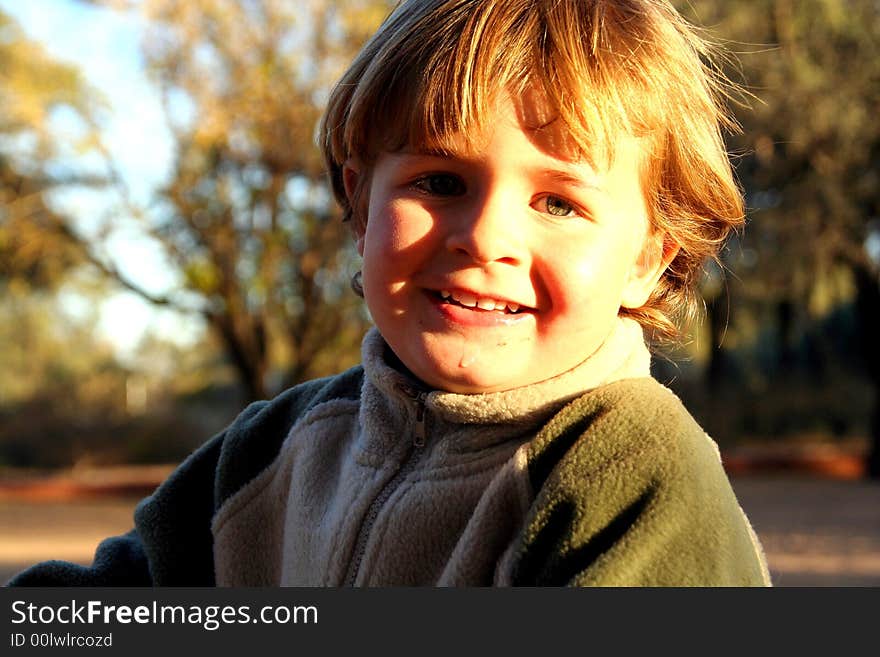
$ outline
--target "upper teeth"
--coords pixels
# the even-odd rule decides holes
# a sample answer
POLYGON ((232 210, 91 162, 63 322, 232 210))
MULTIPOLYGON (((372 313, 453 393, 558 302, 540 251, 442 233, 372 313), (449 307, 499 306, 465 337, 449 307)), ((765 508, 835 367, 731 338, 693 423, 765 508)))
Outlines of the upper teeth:
POLYGON ((464 306, 471 307, 477 307, 484 310, 491 310, 502 311, 507 310, 514 313, 520 308, 519 304, 511 302, 498 301, 488 298, 478 298, 468 293, 460 292, 451 292, 443 289, 440 293, 442 298, 446 299, 451 297, 454 301, 464 306))

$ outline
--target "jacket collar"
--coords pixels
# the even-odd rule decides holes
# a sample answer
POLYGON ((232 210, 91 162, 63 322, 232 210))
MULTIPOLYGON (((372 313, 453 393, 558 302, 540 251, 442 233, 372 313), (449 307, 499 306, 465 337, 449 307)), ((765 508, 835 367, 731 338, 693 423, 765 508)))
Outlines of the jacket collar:
POLYGON ((641 326, 630 318, 619 318, 614 328, 604 342, 590 357, 575 367, 550 379, 526 386, 498 392, 478 394, 464 394, 428 389, 400 365, 387 343, 375 327, 369 330, 362 344, 362 361, 368 381, 386 395, 410 406, 417 397, 432 414, 446 422, 460 424, 532 424, 548 418, 566 403, 592 389, 622 379, 650 376, 650 354, 645 343, 641 326))

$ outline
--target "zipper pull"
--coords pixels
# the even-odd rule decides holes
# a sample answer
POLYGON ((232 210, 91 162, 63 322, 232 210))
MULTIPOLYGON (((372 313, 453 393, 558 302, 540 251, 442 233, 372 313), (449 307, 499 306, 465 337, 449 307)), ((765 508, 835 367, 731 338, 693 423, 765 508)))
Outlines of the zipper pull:
POLYGON ((427 392, 405 387, 403 389, 406 395, 410 397, 416 404, 416 411, 415 434, 413 440, 413 445, 418 448, 423 447, 425 444, 427 435, 425 417, 425 403, 427 396, 427 392))
POLYGON ((417 405, 416 414, 416 419, 415 436, 413 442, 414 446, 418 448, 423 447, 426 441, 425 410, 425 401, 426 393, 422 392, 417 397, 415 401, 417 405))

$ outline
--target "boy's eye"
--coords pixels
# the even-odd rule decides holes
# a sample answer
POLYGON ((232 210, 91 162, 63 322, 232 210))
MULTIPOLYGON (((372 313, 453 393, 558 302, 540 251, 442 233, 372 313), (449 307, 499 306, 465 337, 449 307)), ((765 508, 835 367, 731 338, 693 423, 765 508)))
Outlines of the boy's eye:
POLYGON ((575 214, 575 209, 572 205, 561 198, 552 195, 544 198, 543 202, 545 206, 545 211, 549 214, 554 216, 563 217, 570 216, 575 214))
POLYGON ((412 184, 418 189, 429 194, 437 196, 458 196, 464 193, 464 185, 460 178, 456 176, 448 174, 431 174, 418 179, 412 184))

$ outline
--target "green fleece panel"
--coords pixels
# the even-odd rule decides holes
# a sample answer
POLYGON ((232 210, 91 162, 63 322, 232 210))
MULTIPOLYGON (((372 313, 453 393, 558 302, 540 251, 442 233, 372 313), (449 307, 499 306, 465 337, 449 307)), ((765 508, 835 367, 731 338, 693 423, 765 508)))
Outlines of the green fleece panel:
POLYGON ((531 444, 528 459, 529 478, 537 496, 527 518, 512 582, 522 585, 674 586, 769 586, 764 558, 729 483, 714 444, 671 392, 650 378, 612 383, 575 400, 554 417, 531 444))

